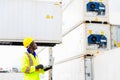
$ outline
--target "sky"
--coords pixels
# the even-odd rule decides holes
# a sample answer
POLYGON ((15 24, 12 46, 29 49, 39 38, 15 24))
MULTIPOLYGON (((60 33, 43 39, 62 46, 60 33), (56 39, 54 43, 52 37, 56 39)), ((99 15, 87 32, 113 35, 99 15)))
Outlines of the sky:
MULTIPOLYGON (((19 67, 20 63, 20 60, 22 56, 22 53, 23 55, 26 50, 23 46, 0 46, 0 56, 1 54, 0 59, 0 67, 4 67, 2 68, 6 67, 4 68, 9 67, 19 67)), ((109 5, 110 9, 109 7, 110 14, 109 12, 110 22, 112 24, 120 24, 120 0, 109 0, 109 5)), ((37 51, 38 53, 41 49, 41 48, 40 46, 37 51)), ((40 53, 39 55, 41 55, 40 53)))
POLYGON ((120 1, 120 0, 109 0, 109 13, 110 11, 109 15, 110 19, 110 23, 115 24, 120 24, 120 3, 119 5, 120 1))
POLYGON ((0 56, 0 67, 3 67, 4 68, 4 67, 7 68, 7 67, 11 67, 14 66, 15 67, 19 65, 18 63, 20 63, 19 59, 20 60, 20 58, 25 49, 24 49, 24 47, 21 46, 21 47, 20 46, 0 46, 0 51, 1 52, 0 55, 2 55, 0 56), (16 65, 17 64, 17 65, 16 65))
MULTIPOLYGON (((11 67, 9 68, 15 67, 20 68, 20 62, 23 54, 27 51, 26 48, 25 48, 22 46, 2 46, 4 45, 0 46, 0 53, 1 51, 0 56, 1 54, 0 59, 0 67, 4 68, 8 68, 11 67)), ((45 59, 47 56, 48 51, 47 53, 45 50, 45 54, 40 54, 39 54, 39 50, 40 52, 43 47, 39 47, 38 45, 38 50, 37 48, 36 53, 43 56, 45 55, 46 56, 45 59)))

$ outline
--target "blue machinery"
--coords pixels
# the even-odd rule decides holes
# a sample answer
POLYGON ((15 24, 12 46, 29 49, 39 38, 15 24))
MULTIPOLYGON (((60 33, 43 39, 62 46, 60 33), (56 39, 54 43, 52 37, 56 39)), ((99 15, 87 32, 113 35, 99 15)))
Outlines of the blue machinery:
POLYGON ((101 2, 90 2, 88 3, 87 4, 87 11, 90 12, 97 12, 98 15, 105 15, 105 5, 101 2))
POLYGON ((96 44, 100 46, 97 48, 106 48, 107 46, 107 39, 104 35, 98 34, 92 34, 88 36, 88 45, 92 45, 96 44))

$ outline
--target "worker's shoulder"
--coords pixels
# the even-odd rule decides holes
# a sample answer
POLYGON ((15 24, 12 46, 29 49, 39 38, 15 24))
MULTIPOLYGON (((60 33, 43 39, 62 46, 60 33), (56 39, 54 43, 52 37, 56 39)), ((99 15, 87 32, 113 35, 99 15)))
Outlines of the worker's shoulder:
POLYGON ((25 52, 24 53, 22 56, 24 58, 28 57, 29 53, 25 52))
POLYGON ((21 61, 25 61, 28 60, 28 55, 27 57, 26 52, 24 52, 21 57, 21 61))

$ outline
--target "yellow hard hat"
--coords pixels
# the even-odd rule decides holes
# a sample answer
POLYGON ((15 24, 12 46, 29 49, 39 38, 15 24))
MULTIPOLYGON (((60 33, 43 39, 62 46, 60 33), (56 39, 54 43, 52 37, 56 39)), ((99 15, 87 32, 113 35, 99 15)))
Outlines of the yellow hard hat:
POLYGON ((28 37, 24 39, 23 42, 24 47, 26 48, 35 40, 33 38, 29 37, 28 37))

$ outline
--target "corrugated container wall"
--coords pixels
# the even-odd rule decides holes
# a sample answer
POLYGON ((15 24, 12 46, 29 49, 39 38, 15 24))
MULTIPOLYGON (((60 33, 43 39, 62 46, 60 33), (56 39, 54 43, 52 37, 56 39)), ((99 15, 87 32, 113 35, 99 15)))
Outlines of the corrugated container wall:
POLYGON ((115 48, 120 47, 120 25, 111 25, 111 45, 112 49, 115 48))
POLYGON ((120 62, 119 64, 120 58, 120 49, 119 48, 115 48, 117 49, 114 49, 107 51, 103 53, 101 53, 93 57, 94 60, 93 61, 94 65, 93 63, 94 68, 93 66, 94 71, 93 69, 94 75, 94 80, 120 80, 119 71, 120 73, 120 62))
POLYGON ((62 11, 61 4, 59 3, 51 2, 47 1, 31 0, 0 0, 0 34, 0 40, 1 44, 3 42, 7 43, 8 42, 22 42, 25 37, 32 37, 37 41, 35 42, 42 43, 61 43, 62 37, 61 35, 62 31, 62 11))

